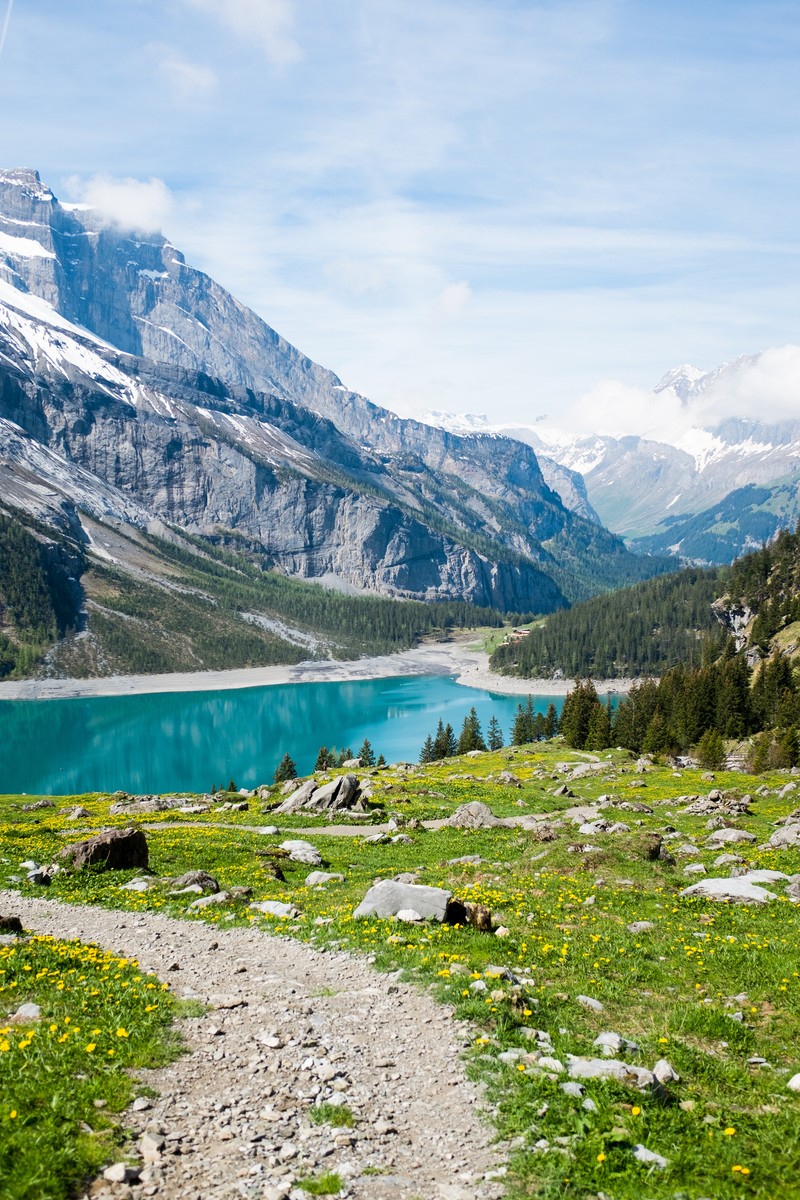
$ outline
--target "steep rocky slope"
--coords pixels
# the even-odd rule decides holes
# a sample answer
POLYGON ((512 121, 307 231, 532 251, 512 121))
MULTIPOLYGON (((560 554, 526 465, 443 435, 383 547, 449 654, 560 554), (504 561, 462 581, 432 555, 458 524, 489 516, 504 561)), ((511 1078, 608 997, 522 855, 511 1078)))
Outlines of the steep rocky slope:
MULTIPOLYGON (((332 373, 310 361, 207 276, 187 266, 181 254, 162 236, 110 228, 94 213, 60 204, 34 171, 0 171, 0 499, 7 512, 24 512, 87 553, 90 564, 109 560, 96 528, 128 527, 175 537, 176 530, 246 556, 261 569, 326 582, 343 590, 438 601, 465 601, 511 612, 550 612, 575 598, 655 572, 661 563, 631 555, 609 531, 570 512, 545 482, 533 450, 505 437, 464 438, 396 417, 346 389, 332 373)), ((141 566, 136 536, 114 539, 113 569, 135 577, 141 566)))

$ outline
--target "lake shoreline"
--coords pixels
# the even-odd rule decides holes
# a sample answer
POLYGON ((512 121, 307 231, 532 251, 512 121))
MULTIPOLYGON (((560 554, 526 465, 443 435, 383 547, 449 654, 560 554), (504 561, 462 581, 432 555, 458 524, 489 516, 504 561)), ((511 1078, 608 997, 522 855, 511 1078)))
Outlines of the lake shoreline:
MULTIPOLYGON (((458 684, 502 695, 565 696, 575 684, 571 679, 518 678, 496 674, 489 669, 489 655, 468 636, 445 642, 432 642, 395 654, 348 661, 312 660, 295 664, 213 671, 186 672, 156 675, 105 676, 86 679, 40 679, 0 682, 0 700, 39 700, 232 690, 304 683, 339 683, 382 678, 430 675, 455 677, 458 684)), ((627 694, 634 680, 595 680, 598 693, 627 694)))

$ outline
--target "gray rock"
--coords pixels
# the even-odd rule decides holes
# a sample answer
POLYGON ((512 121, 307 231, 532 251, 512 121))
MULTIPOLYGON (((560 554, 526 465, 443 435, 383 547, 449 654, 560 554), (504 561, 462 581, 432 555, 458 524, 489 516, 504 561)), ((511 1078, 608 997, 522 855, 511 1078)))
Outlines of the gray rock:
POLYGON ((289 791, 287 798, 273 811, 283 814, 291 814, 304 807, 314 794, 318 787, 315 778, 310 778, 301 784, 296 780, 286 781, 297 785, 289 791))
POLYGON ((794 847, 800 845, 800 822, 795 822, 778 829, 770 836, 767 846, 774 848, 781 848, 794 847))
POLYGON ((715 858, 712 865, 716 867, 739 864, 744 861, 742 857, 738 855, 728 853, 724 853, 715 858))
POLYGON ((188 910, 200 910, 211 906, 224 904, 232 902, 233 898, 230 892, 222 890, 215 893, 199 897, 188 906, 188 910))
POLYGON ((633 1156, 637 1161, 657 1169, 666 1169, 669 1165, 669 1160, 658 1154, 648 1149, 643 1144, 638 1144, 634 1147, 633 1156))
POLYGON ((628 1064, 623 1061, 605 1058, 601 1059, 567 1055, 567 1072, 572 1079, 612 1079, 642 1089, 652 1087, 654 1080, 652 1072, 643 1068, 628 1064))
POLYGON ((761 904, 777 898, 775 894, 749 882, 745 879, 727 879, 710 877, 694 884, 680 892, 681 898, 696 897, 722 902, 761 904))
POLYGON ((490 828, 500 824, 498 820, 487 805, 478 801, 473 801, 459 807, 445 823, 450 827, 467 829, 490 828))
POLYGON ((120 886, 120 890, 127 890, 135 892, 146 892, 153 889, 157 886, 154 880, 147 878, 135 878, 120 886))
POLYGON ((706 874, 706 867, 701 863, 692 863, 687 865, 683 869, 683 873, 686 874, 695 875, 706 874))
POLYGON ((604 1057, 612 1058, 621 1052, 638 1052, 639 1046, 634 1042, 613 1031, 604 1031, 593 1042, 594 1046, 601 1048, 604 1057))
POLYGON ((422 885, 402 884, 392 880, 383 880, 370 888, 354 913, 354 918, 396 916, 398 912, 404 909, 413 909, 427 919, 443 921, 452 897, 451 893, 443 889, 422 885))
POLYGON ((789 876, 782 872, 776 870, 764 869, 757 869, 755 870, 750 870, 745 874, 737 877, 753 884, 770 883, 789 880, 789 876))
POLYGON ((281 843, 281 848, 289 852, 290 860, 303 863, 312 866, 321 866, 323 862, 322 857, 316 847, 307 841, 290 839, 281 843))
POLYGON ((332 873, 317 871, 309 873, 305 880, 305 885, 311 887, 323 885, 332 882, 344 882, 344 875, 340 873, 332 873))
POLYGON ((424 919, 420 913, 413 909, 404 909, 399 910, 396 914, 397 920, 406 923, 413 923, 422 922, 424 919))
POLYGON ((786 1085, 788 1089, 794 1092, 800 1092, 800 1073, 797 1073, 790 1078, 786 1085))
POLYGON ((650 931, 656 927, 654 922, 647 921, 630 922, 626 927, 628 932, 632 934, 637 935, 650 931))
POLYGON ((9 1019, 13 1024, 19 1024, 39 1021, 41 1018, 41 1008, 37 1003, 31 1002, 27 1002, 20 1005, 14 1013, 9 1019))
POLYGON ((107 1182, 121 1184, 134 1182, 138 1180, 140 1175, 140 1169, 123 1162, 118 1162, 103 1170, 103 1177, 107 1182))
POLYGON ((577 995, 575 998, 578 1003, 587 1008, 599 1013, 604 1011, 604 1006, 599 1000, 585 995, 577 995))
POLYGON ((660 1084, 665 1085, 671 1082, 680 1082, 680 1076, 666 1059, 660 1059, 653 1068, 653 1074, 655 1078, 660 1084))
POLYGON ((585 1091, 584 1085, 574 1081, 560 1084, 560 1089, 567 1095, 574 1098, 580 1098, 584 1095, 585 1091))
POLYGON ((215 877, 203 870, 190 871, 179 877, 172 880, 172 883, 175 888, 187 888, 191 886, 198 886, 203 892, 215 893, 220 890, 219 884, 215 877))
POLYGON ((254 902, 249 907, 267 915, 282 919, 290 919, 295 918, 301 915, 300 910, 293 904, 267 900, 269 901, 254 902))
POLYGON ((746 843, 753 843, 757 840, 755 835, 747 831, 733 828, 723 828, 713 832, 707 841, 707 845, 711 847, 718 847, 723 844, 746 843))

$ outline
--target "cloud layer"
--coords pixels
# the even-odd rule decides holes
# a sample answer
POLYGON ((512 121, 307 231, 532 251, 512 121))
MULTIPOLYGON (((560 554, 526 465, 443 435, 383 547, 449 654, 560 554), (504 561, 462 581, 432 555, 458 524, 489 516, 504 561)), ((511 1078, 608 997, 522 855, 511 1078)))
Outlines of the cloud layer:
POLYGON ((70 193, 79 201, 98 211, 110 222, 125 228, 147 232, 162 231, 174 207, 172 194, 163 180, 155 178, 145 181, 129 178, 115 179, 105 175, 97 175, 87 179, 72 176, 67 182, 70 193))

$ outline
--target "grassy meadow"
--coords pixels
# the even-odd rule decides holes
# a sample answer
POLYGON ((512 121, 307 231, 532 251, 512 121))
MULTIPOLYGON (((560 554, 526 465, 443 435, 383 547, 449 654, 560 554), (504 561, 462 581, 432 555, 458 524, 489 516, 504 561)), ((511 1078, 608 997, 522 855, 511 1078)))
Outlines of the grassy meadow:
MULTIPOLYGON (((402 841, 369 842, 373 824, 361 821, 345 836, 331 836, 324 818, 273 815, 280 796, 250 800, 248 811, 144 814, 136 822, 148 832, 152 888, 142 893, 121 888, 139 872, 90 870, 58 873, 46 889, 26 883, 21 861, 52 862, 61 847, 105 826, 131 824, 129 816, 109 816, 110 797, 94 795, 58 799, 56 808, 22 811, 38 798, 11 796, 0 799, 0 884, 30 894, 133 911, 156 911, 218 925, 253 923, 279 934, 370 955, 381 971, 403 970, 473 1023, 467 1070, 486 1081, 497 1133, 509 1146, 509 1197, 634 1200, 800 1197, 799 1097, 786 1087, 800 1065, 800 907, 784 897, 784 883, 765 885, 779 897, 760 907, 680 898, 681 889, 703 877, 684 873, 687 863, 703 863, 710 876, 728 876, 731 866, 712 866, 723 851, 739 853, 751 867, 800 874, 800 850, 763 849, 776 820, 796 808, 798 791, 777 795, 792 776, 784 771, 757 776, 650 765, 642 772, 627 751, 603 751, 596 757, 568 750, 557 740, 418 767, 372 770, 372 823, 393 818, 402 841), (352 912, 372 882, 406 872, 492 910, 497 934, 464 927, 353 919, 352 912), (665 1058, 680 1078, 657 1091, 640 1091, 617 1081, 587 1080, 582 1096, 564 1092, 566 1055, 602 1056, 594 1040, 609 1030, 634 1043, 614 1056, 647 1069, 665 1058), (749 813, 729 822, 756 835, 756 843, 709 848, 708 816, 688 816, 684 796, 706 795, 711 788, 753 797, 749 813), (188 912, 190 896, 172 897, 167 879, 195 869, 210 871, 222 887, 251 887, 252 898, 188 912), (539 828, 425 829, 416 822, 446 819, 460 804, 484 801, 497 817, 549 814, 539 828), (268 851, 291 836, 304 836, 319 849, 327 871, 344 874, 344 881, 308 888, 309 866, 279 858, 285 881, 273 878, 268 851), (602 816, 629 825, 628 832, 581 834, 566 813, 603 795, 613 798, 602 816), (289 921, 266 917, 248 906, 263 899, 290 901, 302 914, 289 921), (675 856, 674 863, 647 857, 657 832, 675 856), (665 1167, 634 1158, 638 1144, 667 1160, 665 1167), (549 1036, 545 1070, 535 1061, 542 1031, 549 1036), (91 814, 74 821, 58 811, 75 803, 91 814), (597 770, 571 780, 575 767, 595 757, 597 770), (500 783, 499 772, 512 771, 522 787, 500 783), (248 830, 247 826, 277 825, 276 835, 248 830), (602 1012, 583 1005, 581 994, 599 1002, 602 1012), (633 922, 651 922, 651 928, 630 932, 633 922), (552 794, 566 781, 573 796, 552 794)), ((112 1027, 136 1024, 101 993, 94 999, 111 1020, 75 1013, 81 1035, 46 1034, 50 1023, 63 1030, 67 1011, 48 1010, 29 1046, 14 1032, 14 1055, 27 1065, 30 1089, 12 1100, 17 1116, 0 1113, 0 1164, 28 1121, 40 1122, 36 1094, 49 1094, 46 1051, 66 1055, 61 1071, 74 1073, 78 1060, 102 1061, 79 1046, 89 1035, 99 1048, 132 1051, 132 1039, 114 1039, 112 1027)), ((25 957, 66 953, 37 940, 15 949, 0 948, 0 968, 14 976, 0 975, 0 1019, 16 1002, 25 957)), ((25 996, 53 996, 44 960, 27 973, 25 996)), ((133 965, 123 964, 115 997, 133 965)), ((135 1000, 153 991, 140 981, 135 1000)))

